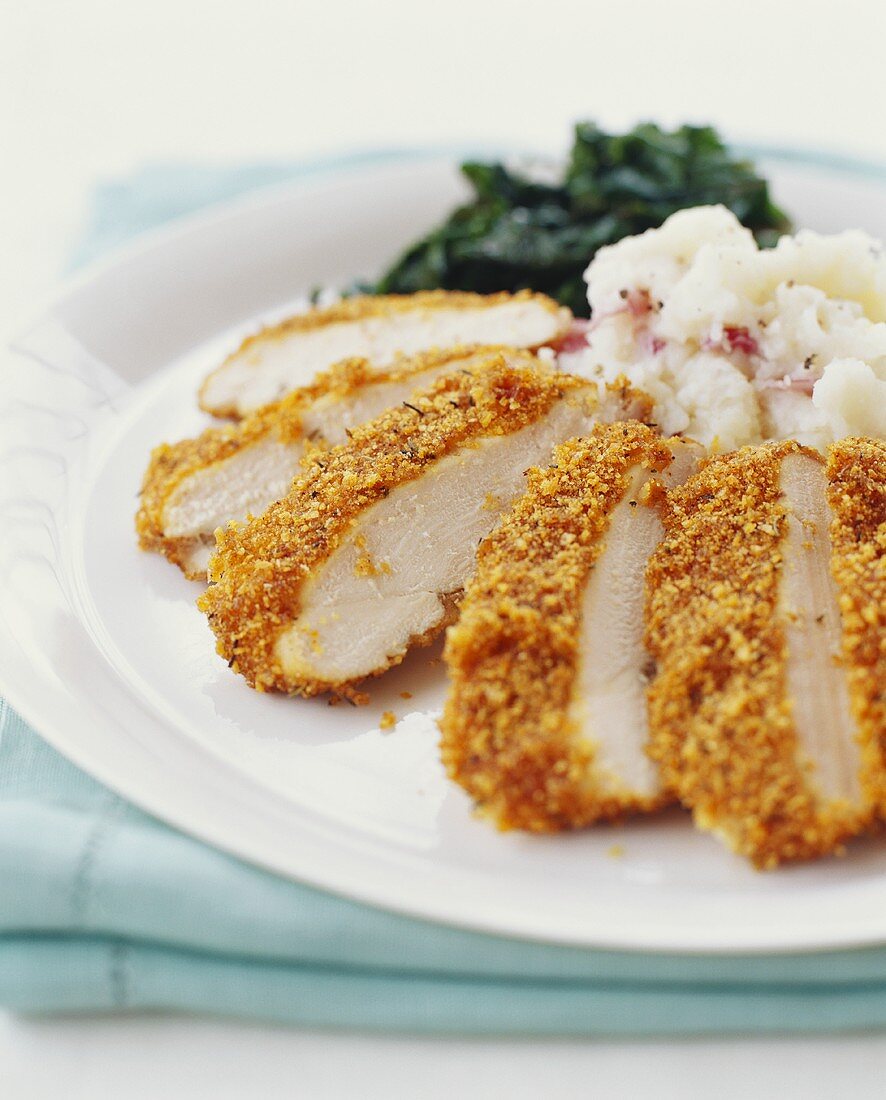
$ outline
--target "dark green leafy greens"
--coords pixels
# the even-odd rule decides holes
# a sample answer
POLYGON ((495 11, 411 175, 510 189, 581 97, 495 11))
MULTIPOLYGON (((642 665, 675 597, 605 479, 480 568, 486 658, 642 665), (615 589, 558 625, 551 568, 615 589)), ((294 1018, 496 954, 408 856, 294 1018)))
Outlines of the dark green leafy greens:
POLYGON ((669 133, 648 122, 623 135, 609 135, 590 122, 577 124, 570 160, 561 181, 544 183, 501 163, 466 162, 461 169, 473 188, 474 198, 423 239, 412 245, 370 289, 376 293, 405 293, 436 288, 490 292, 528 288, 547 293, 583 316, 589 313, 582 273, 598 248, 661 224, 671 213, 686 207, 717 203, 725 204, 767 246, 791 226, 786 214, 771 201, 767 182, 757 175, 753 165, 730 154, 713 128, 685 126, 669 133))

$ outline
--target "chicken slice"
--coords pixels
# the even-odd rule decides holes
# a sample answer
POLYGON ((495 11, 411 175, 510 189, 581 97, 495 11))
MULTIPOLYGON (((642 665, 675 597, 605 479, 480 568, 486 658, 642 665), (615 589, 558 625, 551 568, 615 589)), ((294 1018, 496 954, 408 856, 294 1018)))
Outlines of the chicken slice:
POLYGON ((463 292, 431 291, 405 296, 357 297, 295 316, 249 337, 204 382, 199 392, 201 408, 216 416, 241 417, 280 398, 295 389, 309 384, 317 372, 347 358, 364 358, 376 367, 386 366, 400 356, 464 345, 484 346, 503 345, 533 349, 555 342, 565 335, 572 321, 572 313, 545 296, 526 291, 513 295, 504 293, 487 296, 463 292))
POLYGON ((831 530, 831 567, 839 593, 842 628, 842 650, 851 707, 857 727, 862 757, 862 785, 877 807, 881 821, 886 819, 886 440, 847 438, 830 446, 827 468, 828 499, 833 519, 831 530))
POLYGON ((713 460, 670 498, 665 537, 648 570, 648 646, 658 665, 650 690, 651 748, 665 779, 693 812, 696 824, 720 835, 730 847, 763 868, 838 851, 845 840, 867 829, 873 821, 883 773, 878 740, 882 735, 884 667, 884 546, 886 531, 884 444, 847 440, 835 447, 827 467, 819 454, 789 442, 747 449, 713 460))
POLYGON ((648 412, 648 401, 618 387, 600 396, 596 386, 549 370, 527 351, 520 362, 499 351, 478 356, 472 368, 444 376, 426 392, 355 431, 347 442, 314 459, 286 496, 246 526, 232 526, 218 533, 218 552, 209 565, 210 587, 199 602, 217 636, 219 653, 255 687, 311 695, 328 690, 347 695, 358 681, 399 662, 411 646, 429 641, 454 617, 456 603, 474 568, 477 545, 523 488, 526 467, 547 459, 556 443, 589 429, 598 420, 648 412))
POLYGON ((484 814, 500 827, 549 832, 654 809, 668 800, 646 750, 648 735, 645 693, 648 659, 643 644, 643 584, 647 560, 663 534, 658 505, 667 485, 684 481, 698 460, 699 447, 676 440, 663 440, 639 422, 596 427, 587 438, 572 439, 555 450, 551 467, 530 472, 527 491, 479 550, 477 574, 467 590, 458 624, 449 631, 445 653, 452 684, 441 721, 443 761, 451 777, 467 790, 484 814))
MULTIPOLYGON (((343 442, 352 428, 403 402, 446 372, 461 367, 469 369, 477 350, 457 348, 399 360, 387 368, 375 369, 365 360, 346 360, 320 375, 311 386, 305 387, 233 425, 209 428, 196 438, 159 446, 154 451, 143 480, 136 527, 142 549, 160 552, 193 579, 205 578, 208 561, 215 549, 215 530, 234 520, 245 521, 285 495, 298 471, 307 446, 327 446, 343 442)), ((527 353, 514 350, 518 359, 527 353)), ((512 350, 501 349, 506 358, 512 350)))

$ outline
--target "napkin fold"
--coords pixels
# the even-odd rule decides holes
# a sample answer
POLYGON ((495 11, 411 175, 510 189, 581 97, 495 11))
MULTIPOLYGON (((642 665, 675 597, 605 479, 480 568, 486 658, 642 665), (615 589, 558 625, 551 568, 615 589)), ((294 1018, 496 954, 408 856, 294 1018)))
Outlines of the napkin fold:
MULTIPOLYGON (((166 1009, 299 1024, 432 1033, 567 1035, 657 1035, 847 1030, 886 1025, 886 949, 753 957, 654 955, 558 947, 467 932, 382 912, 263 872, 171 829, 91 779, 47 745, 0 700, 0 1005, 29 1013, 166 1009)), ((99 190, 78 260, 91 256, 143 229, 209 202, 299 174, 294 166, 272 165, 232 170, 160 166, 99 190)))
POLYGON ((0 1005, 28 1012, 116 1011, 130 1009, 172 1009, 302 1024, 429 1032, 558 1035, 630 1035, 849 1029, 886 1024, 886 950, 873 950, 801 956, 743 957, 649 955, 558 947, 478 934, 385 913, 260 871, 167 827, 94 781, 50 748, 5 704, 0 702, 0 1005))

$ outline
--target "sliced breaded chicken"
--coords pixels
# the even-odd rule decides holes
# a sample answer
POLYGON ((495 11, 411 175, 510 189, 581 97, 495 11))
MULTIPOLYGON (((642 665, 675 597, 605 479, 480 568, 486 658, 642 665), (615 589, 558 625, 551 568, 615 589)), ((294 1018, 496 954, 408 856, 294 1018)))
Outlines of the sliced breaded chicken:
POLYGON ((468 587, 458 623, 448 633, 445 656, 452 682, 441 722, 443 761, 451 777, 467 790, 483 814, 500 826, 548 833, 656 808, 668 800, 647 751, 648 735, 645 692, 649 659, 643 645, 643 584, 647 560, 663 534, 658 509, 664 486, 684 481, 697 461, 699 447, 676 440, 664 440, 641 423, 628 422, 594 429, 588 437, 571 440, 556 449, 551 467, 530 472, 527 491, 479 550, 477 574, 468 587))
POLYGON ((820 455, 790 442, 745 449, 713 460, 670 498, 665 539, 651 561, 648 576, 648 646, 658 665, 649 693, 653 756, 660 761, 663 775, 703 828, 716 832, 734 849, 765 869, 784 861, 811 858, 839 850, 844 841, 872 825, 884 777, 879 741, 883 738, 884 640, 886 521, 886 444, 847 439, 835 447, 827 466, 820 455))
POLYGON ((218 533, 218 552, 209 565, 210 587, 200 601, 218 639, 218 652, 255 687, 311 695, 327 690, 345 694, 357 682, 400 661, 410 646, 431 640, 453 617, 455 604, 474 568, 477 545, 522 489, 526 467, 548 458, 555 443, 589 429, 596 421, 648 410, 648 402, 618 388, 600 398, 596 386, 544 369, 533 355, 495 352, 479 358, 471 369, 444 376, 428 391, 353 432, 348 442, 316 457, 284 498, 246 526, 234 525, 218 533))
POLYGON ((431 291, 405 296, 353 297, 330 307, 313 309, 250 336, 204 382, 200 390, 200 404, 206 411, 218 416, 240 417, 279 399, 295 389, 309 384, 317 372, 347 358, 364 358, 377 368, 388 365, 398 357, 459 346, 483 346, 504 345, 533 349, 555 342, 566 334, 572 320, 571 312, 543 295, 530 293, 483 295, 463 292, 431 291))
POLYGON ((881 820, 886 820, 886 629, 886 441, 848 437, 830 447, 827 467, 828 499, 833 518, 831 530, 831 568, 840 596, 843 658, 851 704, 861 746, 865 789, 875 798, 881 820))
MULTIPOLYGON (((232 425, 207 429, 199 437, 157 447, 152 454, 143 482, 136 526, 142 549, 161 552, 191 579, 205 578, 207 563, 215 549, 215 530, 231 521, 261 514, 269 504, 285 495, 298 471, 307 445, 326 446, 344 442, 350 430, 403 401, 447 371, 470 367, 477 354, 473 349, 455 349, 398 360, 387 368, 374 368, 365 360, 346 360, 320 375, 314 383, 232 425)), ((510 349, 500 349, 507 359, 510 349)))

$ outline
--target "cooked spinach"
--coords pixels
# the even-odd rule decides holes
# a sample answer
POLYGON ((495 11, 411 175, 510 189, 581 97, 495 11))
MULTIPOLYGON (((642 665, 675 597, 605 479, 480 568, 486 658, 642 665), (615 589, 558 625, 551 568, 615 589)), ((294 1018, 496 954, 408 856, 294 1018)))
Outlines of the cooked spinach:
POLYGON ((771 201, 767 182, 757 175, 753 165, 732 155, 712 127, 684 126, 670 133, 648 122, 623 135, 609 135, 590 121, 576 125, 574 143, 565 172, 557 183, 540 182, 502 163, 465 162, 460 168, 474 190, 474 199, 454 211, 444 223, 409 248, 370 289, 376 293, 405 293, 434 288, 471 290, 485 293, 526 288, 548 293, 580 315, 588 314, 583 272, 597 248, 661 224, 674 211, 691 206, 718 203, 728 206, 765 246, 791 227, 787 215, 771 201))

